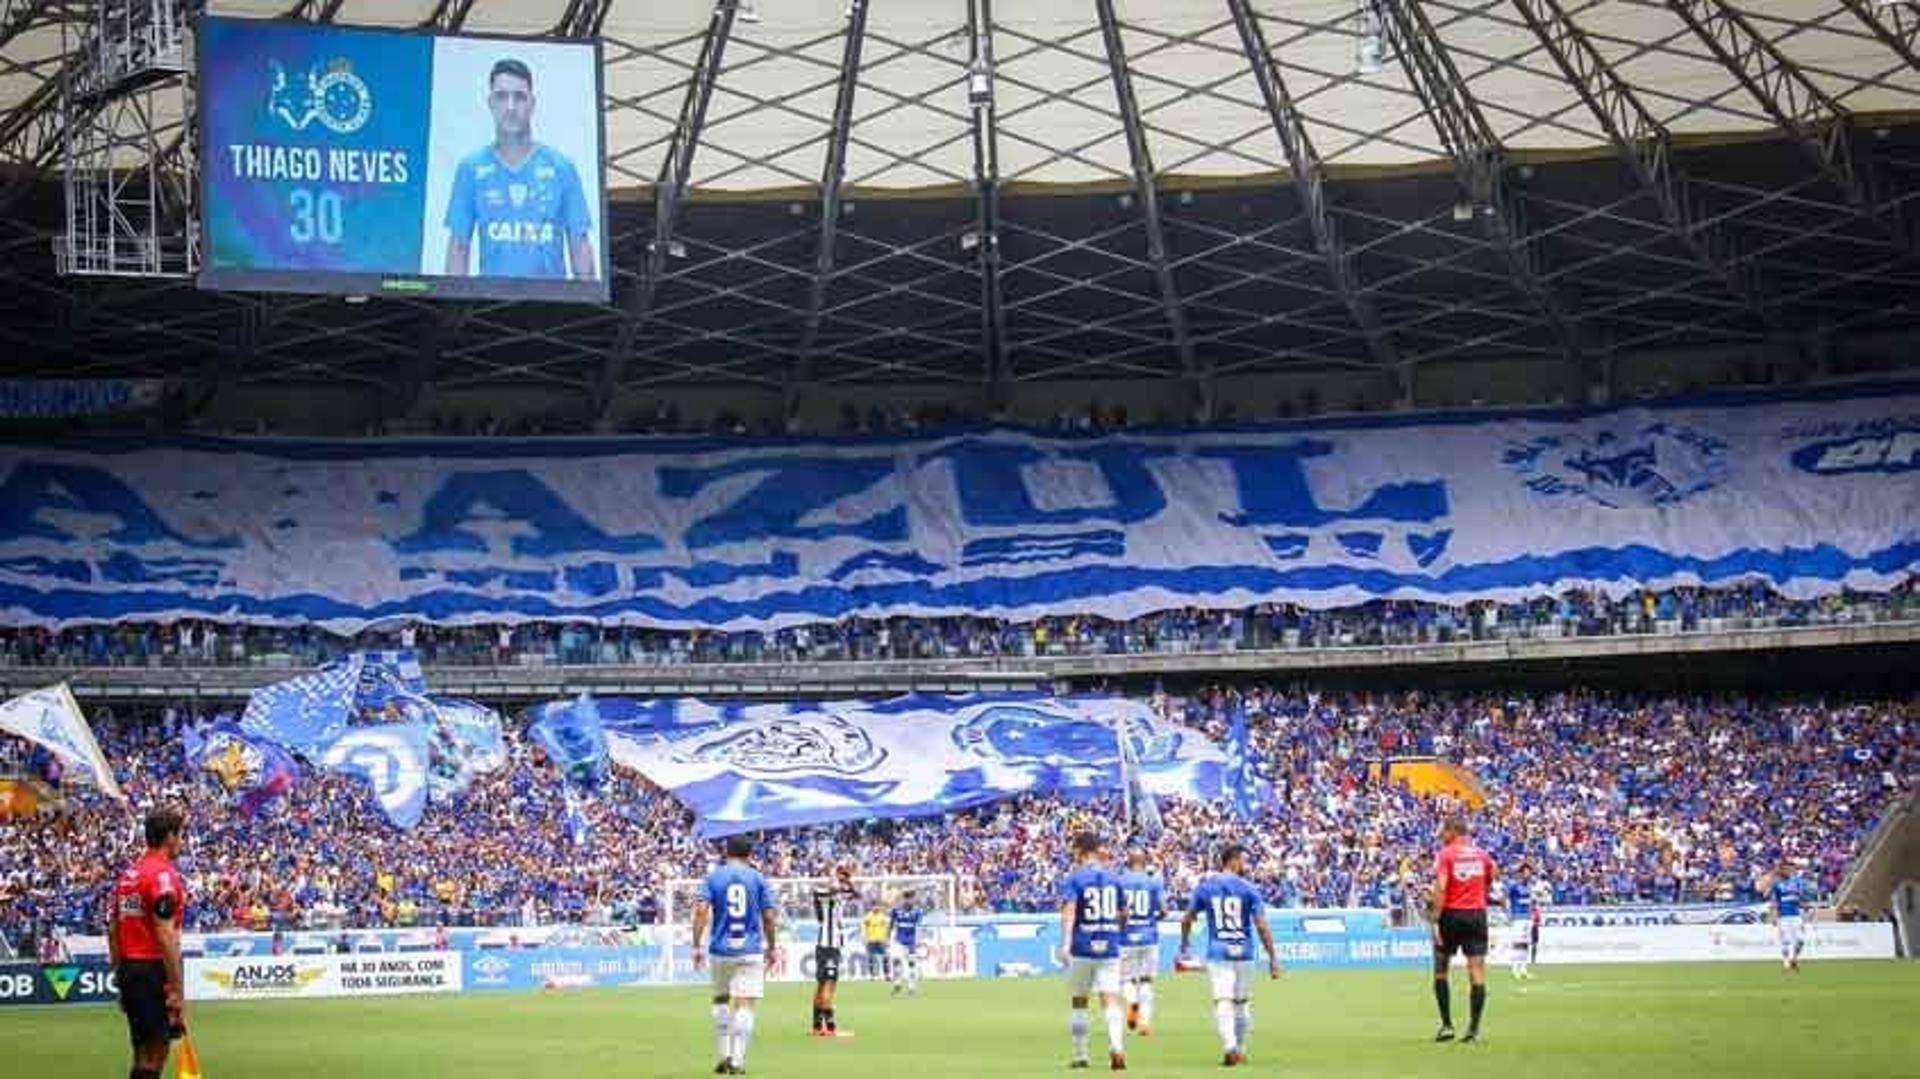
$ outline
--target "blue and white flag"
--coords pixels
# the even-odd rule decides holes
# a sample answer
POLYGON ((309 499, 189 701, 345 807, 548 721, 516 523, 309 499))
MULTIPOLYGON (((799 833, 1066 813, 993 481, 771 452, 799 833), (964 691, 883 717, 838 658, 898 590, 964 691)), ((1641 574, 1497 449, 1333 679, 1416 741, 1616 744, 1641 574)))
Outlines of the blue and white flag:
POLYGON ((310 758, 347 729, 355 714, 362 662, 355 656, 326 665, 316 671, 262 687, 252 692, 239 726, 250 735, 287 748, 310 758))
POLYGON ((1252 818, 1264 800, 1261 794, 1261 782, 1254 767, 1254 752, 1250 742, 1248 717, 1242 699, 1234 697, 1230 706, 1229 731, 1226 744, 1227 766, 1226 779, 1228 804, 1235 816, 1243 820, 1252 818))
POLYGON ((67 684, 63 682, 28 693, 0 704, 0 732, 10 733, 47 749, 69 765, 83 770, 106 795, 125 801, 125 796, 67 684))
POLYGON ((458 698, 432 696, 431 700, 439 726, 462 751, 468 765, 474 772, 484 774, 498 769, 508 763, 501 716, 493 709, 477 702, 458 698))
POLYGON ((1920 384, 1740 394, 1603 409, 1367 415, 1215 429, 1126 431, 1090 438, 1001 429, 906 437, 758 439, 92 441, 0 445, 0 608, 12 622, 57 625, 101 617, 299 622, 344 632, 404 618, 449 622, 566 622, 761 630, 862 616, 1034 617, 1077 613, 1116 621, 1174 607, 1235 608, 1273 601, 1323 610, 1391 598, 1442 602, 1513 601, 1582 587, 1621 597, 1636 589, 1762 581, 1793 598, 1899 587, 1920 564, 1920 384))
POLYGON ((427 803, 429 760, 429 726, 418 722, 394 722, 351 727, 335 735, 318 754, 320 762, 326 769, 365 780, 388 820, 397 827, 410 828, 419 822, 427 803))
POLYGON ((390 708, 397 697, 426 695, 427 689, 424 674, 413 649, 358 652, 350 658, 360 663, 360 678, 354 707, 361 712, 381 712, 390 708))
POLYGON ((590 695, 583 694, 576 701, 543 704, 536 711, 536 719, 529 729, 529 735, 569 783, 586 788, 598 788, 606 782, 608 762, 608 738, 600 717, 597 704, 590 695))
POLYGON ((1051 698, 1034 693, 951 697, 911 695, 891 700, 750 706, 740 719, 674 738, 609 733, 613 759, 673 793, 698 814, 698 831, 707 836, 842 820, 936 815, 1030 793, 1054 793, 1073 798, 1111 797, 1123 782, 1116 728, 1130 731, 1137 752, 1139 787, 1154 797, 1220 798, 1225 761, 1217 747, 1195 732, 1167 723, 1138 702, 1106 697, 1051 698))

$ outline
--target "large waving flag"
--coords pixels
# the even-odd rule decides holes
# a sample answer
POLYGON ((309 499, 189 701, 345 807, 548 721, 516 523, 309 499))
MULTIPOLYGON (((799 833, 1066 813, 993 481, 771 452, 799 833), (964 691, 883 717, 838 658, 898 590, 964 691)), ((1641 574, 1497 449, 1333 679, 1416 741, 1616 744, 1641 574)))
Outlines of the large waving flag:
POLYGON ((430 752, 428 724, 410 721, 352 726, 335 736, 318 755, 325 768, 366 780, 388 821, 401 828, 410 828, 419 822, 427 803, 430 752))
POLYGON ((414 650, 410 649, 358 652, 349 658, 359 663, 359 680, 354 706, 365 713, 386 711, 398 698, 426 695, 427 689, 424 673, 414 650))
POLYGON ((312 757, 346 730, 354 715, 363 662, 357 655, 327 665, 313 672, 264 686, 252 692, 239 725, 250 735, 312 757))
POLYGON ((581 787, 599 788, 606 780, 608 764, 608 739, 597 704, 590 695, 583 694, 573 702, 553 702, 539 706, 528 734, 570 783, 581 787))
POLYGON ((1193 731, 1174 726, 1138 702, 1108 697, 1061 698, 1015 693, 956 697, 913 695, 888 700, 743 706, 736 718, 663 737, 652 724, 637 736, 616 728, 607 735, 614 757, 695 810, 701 834, 710 836, 843 820, 937 815, 1031 793, 1055 793, 1077 799, 1108 797, 1123 784, 1116 730, 1129 734, 1139 789, 1152 796, 1213 801, 1221 796, 1224 760, 1217 746, 1193 731))
POLYGON ((125 800, 125 796, 67 684, 59 683, 12 699, 0 705, 0 729, 46 748, 68 764, 83 769, 103 792, 116 799, 125 800))
POLYGON ((217 720, 203 735, 189 728, 182 734, 186 760, 190 767, 213 773, 230 793, 237 794, 242 811, 251 817, 274 798, 290 790, 297 775, 297 764, 282 747, 250 735, 228 717, 217 720))
POLYGON ((1226 745, 1227 761, 1226 785, 1229 805, 1236 817, 1245 820, 1254 816, 1258 805, 1264 800, 1259 793, 1260 783, 1254 769, 1253 751, 1250 743, 1248 719, 1243 702, 1236 696, 1230 706, 1230 727, 1226 745))

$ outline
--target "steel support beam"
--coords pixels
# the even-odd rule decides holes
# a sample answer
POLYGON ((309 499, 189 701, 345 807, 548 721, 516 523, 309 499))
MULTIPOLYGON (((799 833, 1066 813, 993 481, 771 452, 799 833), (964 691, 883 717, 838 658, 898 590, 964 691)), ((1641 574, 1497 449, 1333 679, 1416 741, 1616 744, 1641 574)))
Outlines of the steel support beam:
MULTIPOLYGON (((584 39, 599 37, 612 0, 570 0, 553 32, 553 36, 584 39)), ((474 0, 462 0, 468 7, 474 0)))
POLYGON ((1886 3, 1881 0, 1841 0, 1842 4, 1894 53, 1910 67, 1920 71, 1920 8, 1911 3, 1886 3))
POLYGON ((870 0, 849 0, 835 105, 820 186, 820 220, 814 268, 799 351, 789 372, 785 394, 785 415, 790 419, 796 414, 803 386, 810 377, 837 257, 838 222, 841 215, 848 146, 853 125, 853 113, 860 77, 862 53, 870 0))
POLYGON ((1165 236, 1165 227, 1156 187, 1156 173, 1128 66, 1114 0, 1095 0, 1106 57, 1127 142, 1135 201, 1139 207, 1147 241, 1147 252, 1162 307, 1195 410, 1203 417, 1211 417, 1213 401, 1210 378, 1199 362, 1173 273, 1165 236))
POLYGON ((592 403, 594 420, 604 419, 612 405, 632 356, 638 333, 650 315, 674 244, 679 212, 737 14, 739 0, 720 0, 713 10, 654 189, 654 233, 647 245, 638 281, 620 303, 622 318, 616 339, 605 360, 592 403))
POLYGON ((1013 375, 1002 278, 1000 188, 996 106, 993 91, 994 68, 992 0, 968 0, 968 29, 971 45, 969 63, 972 149, 977 218, 974 240, 980 287, 981 344, 990 401, 996 413, 1011 405, 1013 375), (973 82, 978 80, 981 97, 977 97, 973 82))
POLYGON ((345 0, 300 0, 282 17, 291 20, 311 21, 318 23, 329 23, 334 20, 345 0))
POLYGON ((1912 250, 1912 239, 1875 197, 1865 169, 1854 160, 1852 115, 1823 91, 1799 67, 1756 30, 1744 15, 1721 0, 1669 0, 1669 5, 1732 76, 1795 142, 1859 215, 1868 218, 1906 250, 1912 250))
POLYGON ((1293 184, 1334 287, 1363 336, 1375 361, 1392 374, 1404 393, 1408 389, 1400 355, 1371 300, 1362 287, 1330 207, 1325 186, 1325 170, 1300 113, 1273 57, 1266 35, 1248 0, 1226 0, 1254 77, 1274 129, 1289 162, 1293 184))
POLYGON ((1515 7, 1608 136, 1618 156, 1659 209, 1668 230, 1701 267, 1709 271, 1754 316, 1775 331, 1783 330, 1775 313, 1765 303, 1750 268, 1740 262, 1728 228, 1704 219, 1694 198, 1689 177, 1673 159, 1671 134, 1646 108, 1635 91, 1615 71, 1558 0, 1513 0, 1515 7))
POLYGON ((1505 152, 1450 57, 1441 46, 1438 34, 1415 0, 1372 0, 1404 71, 1451 158, 1458 179, 1489 240, 1505 260, 1514 284, 1526 295, 1550 326, 1567 361, 1580 371, 1583 382, 1590 379, 1595 369, 1581 344, 1576 327, 1543 277, 1537 250, 1528 235, 1522 207, 1505 182, 1505 152))
POLYGON ((464 25, 474 4, 474 0, 437 0, 434 9, 421 24, 425 27, 446 31, 459 31, 464 25))

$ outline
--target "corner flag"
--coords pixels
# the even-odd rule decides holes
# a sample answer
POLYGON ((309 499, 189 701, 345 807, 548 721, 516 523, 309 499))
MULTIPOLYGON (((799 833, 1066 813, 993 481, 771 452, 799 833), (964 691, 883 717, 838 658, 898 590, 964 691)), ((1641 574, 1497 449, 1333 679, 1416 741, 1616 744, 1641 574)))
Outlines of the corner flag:
POLYGON ((204 1079, 199 1060, 191 1038, 183 1035, 180 1042, 176 1058, 176 1079, 204 1079))

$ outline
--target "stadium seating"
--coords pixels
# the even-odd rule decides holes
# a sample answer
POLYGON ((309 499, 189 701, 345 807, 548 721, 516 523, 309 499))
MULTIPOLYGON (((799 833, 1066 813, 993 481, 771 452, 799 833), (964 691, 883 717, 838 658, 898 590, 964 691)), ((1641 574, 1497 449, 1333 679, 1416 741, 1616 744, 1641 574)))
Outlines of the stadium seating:
MULTIPOLYGON (((1473 694, 1298 695, 1258 686, 1219 686, 1183 699, 1156 698, 1157 708, 1217 737, 1236 698, 1245 705, 1272 801, 1254 822, 1235 821, 1223 807, 1186 803, 1163 806, 1167 830, 1154 849, 1177 886, 1187 882, 1215 844, 1236 837, 1252 845, 1254 875, 1276 902, 1402 907, 1419 880, 1446 802, 1369 779, 1369 760, 1432 755, 1472 770, 1491 797, 1477 817, 1480 836, 1509 868, 1530 863, 1565 903, 1752 899, 1755 880, 1786 858, 1802 863, 1823 890, 1833 888, 1878 809, 1915 788, 1920 771, 1920 701, 1473 694)), ((589 803, 590 830, 579 847, 568 834, 560 783, 531 747, 514 737, 511 767, 479 780, 455 806, 433 809, 413 831, 393 830, 361 791, 341 776, 306 772, 288 797, 248 820, 208 774, 190 774, 179 752, 181 726, 203 720, 182 709, 134 714, 100 708, 92 718, 135 804, 175 798, 193 807, 187 858, 198 928, 646 919, 657 909, 664 880, 700 871, 714 855, 680 805, 618 770, 608 796, 589 803)), ((949 818, 799 830, 772 837, 764 861, 779 876, 817 872, 849 850, 873 873, 959 873, 969 909, 1049 909, 1066 834, 1085 825, 1116 831, 1117 807, 1028 798, 949 818)), ((129 845, 125 812, 76 790, 73 814, 0 824, 0 928, 16 941, 51 923, 79 930, 95 925, 106 886, 129 845)), ((44 757, 11 763, 44 769, 44 757)))

